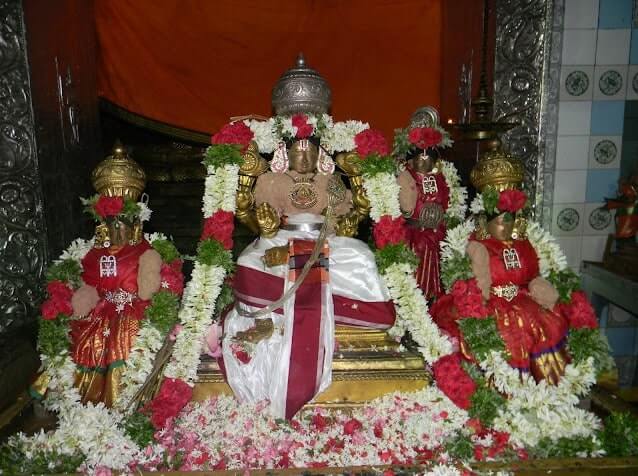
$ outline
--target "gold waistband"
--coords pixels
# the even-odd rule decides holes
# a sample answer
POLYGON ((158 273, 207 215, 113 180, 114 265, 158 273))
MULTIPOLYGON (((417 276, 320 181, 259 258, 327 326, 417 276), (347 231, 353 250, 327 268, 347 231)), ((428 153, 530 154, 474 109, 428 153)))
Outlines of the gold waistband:
POLYGON ((492 294, 498 297, 504 298, 508 302, 512 301, 518 294, 519 288, 517 285, 511 283, 507 285, 497 286, 493 286, 491 289, 492 294))

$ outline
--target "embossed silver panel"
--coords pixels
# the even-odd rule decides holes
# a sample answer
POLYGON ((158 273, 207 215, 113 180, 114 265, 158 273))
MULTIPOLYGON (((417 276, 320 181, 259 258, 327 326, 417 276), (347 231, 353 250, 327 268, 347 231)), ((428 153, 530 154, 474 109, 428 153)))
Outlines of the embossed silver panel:
POLYGON ((556 102, 550 97, 550 54, 551 50, 554 3, 560 0, 496 0, 496 52, 494 84, 495 110, 495 118, 499 120, 515 121, 521 124, 504 135, 503 140, 511 152, 523 160, 525 167, 525 185, 532 199, 535 218, 544 222, 544 191, 548 174, 545 165, 546 150, 547 120, 555 111, 556 102))
POLYGON ((34 134, 34 121, 30 98, 22 4, 20 0, 0 0, 0 336, 6 333, 8 327, 15 328, 27 324, 36 316, 41 292, 41 285, 46 259, 46 238, 42 207, 42 200, 34 134))

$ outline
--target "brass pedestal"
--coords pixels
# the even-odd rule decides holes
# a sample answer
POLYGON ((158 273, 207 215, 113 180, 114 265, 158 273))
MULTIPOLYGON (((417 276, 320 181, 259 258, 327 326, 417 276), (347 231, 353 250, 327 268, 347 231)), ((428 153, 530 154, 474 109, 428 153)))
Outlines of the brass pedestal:
MULTIPOLYGON (((326 408, 344 408, 360 406, 380 396, 398 391, 410 392, 419 390, 430 384, 430 374, 425 371, 423 360, 418 354, 407 352, 398 352, 398 344, 386 336, 385 332, 345 326, 337 326, 336 337, 338 345, 333 358, 332 385, 307 406, 320 406, 326 408)), ((232 395, 232 391, 223 378, 216 361, 204 355, 198 373, 199 380, 194 389, 193 397, 194 401, 201 401, 215 395, 232 395)))

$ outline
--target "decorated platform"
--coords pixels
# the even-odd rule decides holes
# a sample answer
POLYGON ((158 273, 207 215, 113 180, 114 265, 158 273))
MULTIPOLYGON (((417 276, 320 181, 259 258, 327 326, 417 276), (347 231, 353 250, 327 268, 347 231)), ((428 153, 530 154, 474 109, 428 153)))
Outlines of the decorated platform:
POLYGON ((58 417, 54 431, 13 435, 0 449, 0 468, 6 474, 80 472, 95 474, 161 472, 313 471, 318 473, 467 475, 503 471, 581 471, 581 464, 619 474, 635 465, 638 453, 638 419, 629 412, 591 412, 586 403, 597 378, 611 369, 608 344, 598 329, 596 316, 555 239, 528 217, 522 165, 495 137, 471 174, 477 195, 470 205, 455 166, 440 155, 452 142, 433 108, 422 108, 406 128, 397 131, 392 150, 382 134, 363 121, 335 121, 327 112, 330 95, 324 80, 300 59, 275 88, 275 116, 231 121, 215 134, 203 160, 207 171, 202 207, 204 224, 195 257, 182 256, 166 235, 143 233, 142 225, 152 214, 142 193, 145 174, 119 143, 91 177, 98 194, 83 201, 97 224, 94 238, 75 240, 50 267, 39 337, 42 367, 30 391, 44 409, 58 417), (231 253, 236 219, 258 236, 238 256, 231 253), (372 225, 369 244, 354 238, 368 217, 372 225), (181 269, 186 258, 194 262, 190 278, 185 284, 181 269), (312 86, 308 91, 293 86, 300 78, 312 86))

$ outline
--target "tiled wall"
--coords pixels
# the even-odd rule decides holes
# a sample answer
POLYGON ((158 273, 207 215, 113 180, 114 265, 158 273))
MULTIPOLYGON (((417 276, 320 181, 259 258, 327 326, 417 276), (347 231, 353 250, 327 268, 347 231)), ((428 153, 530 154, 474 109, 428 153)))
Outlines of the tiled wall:
MULTIPOLYGON (((582 260, 601 261, 607 234, 614 230, 613 214, 601 208, 605 197, 615 197, 623 148, 626 102, 638 99, 638 23, 634 19, 637 0, 565 0, 560 81, 556 162, 552 216, 552 233, 557 236, 573 268, 578 269, 582 260)), ((636 141, 632 153, 638 152, 638 131, 634 131, 636 141)))

